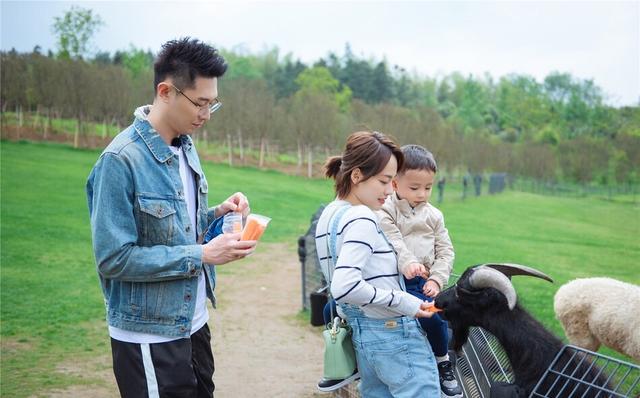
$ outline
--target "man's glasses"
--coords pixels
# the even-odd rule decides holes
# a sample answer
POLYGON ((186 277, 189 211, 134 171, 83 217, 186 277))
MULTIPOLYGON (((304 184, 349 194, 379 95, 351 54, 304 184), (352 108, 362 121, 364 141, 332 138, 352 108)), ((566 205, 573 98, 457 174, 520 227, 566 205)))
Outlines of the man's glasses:
POLYGON ((196 107, 198 108, 198 112, 202 112, 203 109, 207 109, 210 114, 211 114, 218 110, 222 105, 222 104, 217 98, 213 100, 210 104, 206 105, 201 105, 194 101, 190 98, 174 85, 172 83, 171 85, 174 89, 188 100, 196 107))

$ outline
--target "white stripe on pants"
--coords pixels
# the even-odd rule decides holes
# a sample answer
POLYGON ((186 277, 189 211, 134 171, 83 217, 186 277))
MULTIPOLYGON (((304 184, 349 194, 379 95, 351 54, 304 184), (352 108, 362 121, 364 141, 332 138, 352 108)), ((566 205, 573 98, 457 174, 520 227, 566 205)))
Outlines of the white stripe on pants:
POLYGON ((155 372, 150 351, 150 344, 146 343, 140 344, 141 350, 148 390, 148 398, 159 398, 158 386, 155 372))

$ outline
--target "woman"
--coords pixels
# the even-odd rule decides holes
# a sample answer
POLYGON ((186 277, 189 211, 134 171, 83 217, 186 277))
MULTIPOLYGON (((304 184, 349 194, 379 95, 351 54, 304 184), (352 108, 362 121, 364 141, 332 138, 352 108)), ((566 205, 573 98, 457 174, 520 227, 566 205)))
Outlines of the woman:
POLYGON ((415 317, 431 317, 426 303, 406 292, 403 281, 398 272, 396 255, 380 228, 374 210, 378 210, 393 191, 391 181, 403 164, 403 154, 395 142, 378 132, 356 132, 349 137, 343 155, 329 158, 325 166, 325 175, 335 179, 336 199, 325 208, 318 222, 316 232, 316 248, 323 268, 328 266, 328 243, 335 246, 337 257, 331 280, 331 295, 339 304, 338 313, 347 320, 353 331, 352 337, 361 378, 360 390, 362 397, 424 397, 435 398, 440 396, 438 376, 435 358, 415 317), (337 224, 335 238, 329 237, 333 222, 337 224))

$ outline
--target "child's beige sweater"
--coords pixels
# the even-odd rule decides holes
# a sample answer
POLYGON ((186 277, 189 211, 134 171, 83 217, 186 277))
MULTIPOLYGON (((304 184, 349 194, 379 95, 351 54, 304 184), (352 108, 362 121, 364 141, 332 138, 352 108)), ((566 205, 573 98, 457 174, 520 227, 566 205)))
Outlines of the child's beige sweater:
POLYGON ((409 264, 415 262, 424 264, 430 273, 429 279, 434 279, 443 289, 448 280, 454 263, 454 252, 451 240, 445 226, 443 213, 429 203, 422 203, 413 209, 407 200, 401 199, 394 193, 388 197, 381 210, 377 211, 377 215, 380 221, 380 226, 397 253, 399 271, 403 272, 409 264))

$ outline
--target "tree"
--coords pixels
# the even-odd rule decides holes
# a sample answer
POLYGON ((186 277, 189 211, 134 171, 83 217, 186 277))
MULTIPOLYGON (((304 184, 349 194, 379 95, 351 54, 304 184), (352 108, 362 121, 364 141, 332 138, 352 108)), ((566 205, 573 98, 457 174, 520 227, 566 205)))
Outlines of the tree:
POLYGON ((72 6, 62 17, 55 17, 55 21, 52 28, 54 33, 57 37, 58 52, 58 56, 62 58, 82 59, 83 57, 87 56, 90 50, 90 42, 94 35, 104 23, 99 14, 94 14, 92 10, 76 6, 72 6))
POLYGON ((240 48, 236 48, 236 51, 231 51, 221 50, 221 54, 223 55, 229 66, 227 71, 224 76, 225 80, 246 79, 244 80, 259 79, 264 77, 257 57, 251 54, 247 54, 240 48))
POLYGON ((145 51, 141 49, 138 49, 131 45, 129 51, 121 53, 121 63, 131 74, 134 79, 140 78, 140 77, 144 72, 152 70, 153 66, 154 57, 150 50, 145 51))
POLYGON ((496 88, 496 105, 499 133, 502 140, 510 142, 531 140, 538 134, 538 130, 550 123, 561 131, 563 130, 562 122, 549 108, 549 102, 543 91, 541 86, 533 77, 524 75, 509 75, 501 78, 496 88))
POLYGON ((374 69, 372 75, 371 97, 370 100, 374 103, 387 102, 391 101, 393 80, 388 70, 386 61, 382 61, 377 64, 374 69))
POLYGON ((300 88, 297 94, 301 92, 308 93, 322 93, 332 97, 335 102, 342 112, 347 112, 352 94, 350 87, 343 85, 331 75, 331 72, 325 67, 319 67, 317 66, 303 71, 298 76, 295 82, 300 88))
POLYGON ((29 79, 27 58, 23 55, 18 55, 13 51, 8 53, 2 53, 0 58, 2 67, 0 70, 1 79, 0 80, 0 99, 2 103, 2 111, 6 112, 10 106, 15 108, 27 106, 28 102, 27 93, 29 79))
POLYGON ((100 51, 98 52, 97 52, 93 59, 93 62, 97 64, 104 65, 109 65, 113 63, 113 61, 109 52, 107 51, 100 51))
POLYGON ((609 166, 609 162, 611 147, 603 140, 590 137, 578 137, 574 139, 561 142, 558 147, 560 168, 561 168, 564 176, 571 180, 583 183, 587 183, 595 178, 599 175, 606 174, 609 166))
POLYGON ((485 127, 486 117, 488 111, 487 107, 489 103, 486 87, 479 81, 470 77, 460 83, 461 89, 461 96, 460 103, 455 115, 464 125, 466 133, 481 130, 485 127))
POLYGON ((272 82, 270 86, 278 99, 280 99, 292 96, 300 87, 295 83, 297 76, 307 68, 305 64, 298 60, 297 59, 294 63, 290 54, 284 58, 285 62, 283 66, 279 66, 275 71, 272 82))

